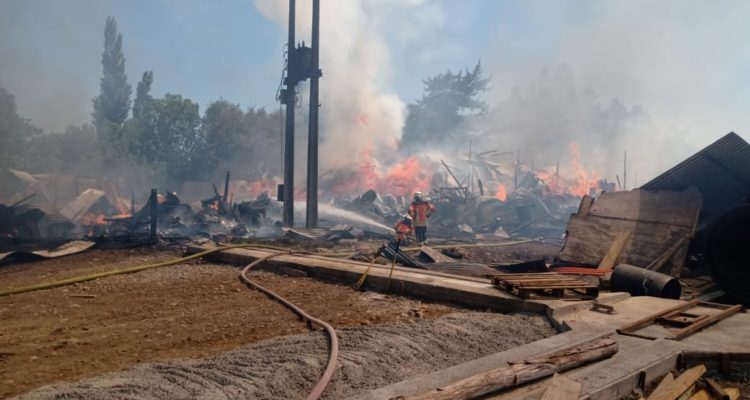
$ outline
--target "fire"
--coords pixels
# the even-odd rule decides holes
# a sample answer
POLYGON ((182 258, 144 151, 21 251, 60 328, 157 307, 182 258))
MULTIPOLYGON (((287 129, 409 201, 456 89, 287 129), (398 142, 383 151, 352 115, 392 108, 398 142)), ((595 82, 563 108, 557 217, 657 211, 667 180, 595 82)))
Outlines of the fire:
POLYGON ((507 190, 504 184, 498 184, 498 188, 495 194, 496 198, 502 201, 506 201, 507 197, 507 190))
POLYGON ((599 174, 595 171, 587 171, 580 159, 580 152, 577 143, 571 143, 569 147, 571 158, 572 175, 564 176, 562 172, 557 177, 554 168, 537 171, 537 176, 545 182, 549 187, 552 193, 559 194, 566 194, 580 197, 590 194, 592 188, 598 187, 600 179, 599 174))
POLYGON ((81 217, 81 225, 101 225, 107 223, 106 218, 107 218, 104 214, 100 213, 96 214, 92 213, 88 213, 81 217))
POLYGON ((358 168, 348 171, 337 171, 331 172, 326 180, 330 188, 330 192, 336 194, 357 194, 369 189, 373 189, 382 193, 397 195, 409 195, 414 191, 429 191, 432 176, 425 169, 421 162, 415 157, 411 157, 395 162, 389 167, 382 167, 373 156, 373 152, 370 147, 361 153, 358 168))

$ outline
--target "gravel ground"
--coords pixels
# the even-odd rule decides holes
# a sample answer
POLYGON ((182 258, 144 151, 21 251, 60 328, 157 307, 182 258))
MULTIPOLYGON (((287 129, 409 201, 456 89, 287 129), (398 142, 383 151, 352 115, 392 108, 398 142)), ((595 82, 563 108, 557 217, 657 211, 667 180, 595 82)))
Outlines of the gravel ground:
MULTIPOLYGON (((285 399, 304 398, 322 373, 327 358, 327 340, 322 332, 302 334, 273 338, 213 357, 142 364, 117 372, 109 373, 77 382, 48 385, 23 395, 18 399, 194 399, 285 399)), ((324 395, 326 399, 341 399, 414 376, 434 371, 550 336, 556 333, 545 318, 536 315, 460 312, 434 319, 338 330, 340 339, 339 367, 324 395)))

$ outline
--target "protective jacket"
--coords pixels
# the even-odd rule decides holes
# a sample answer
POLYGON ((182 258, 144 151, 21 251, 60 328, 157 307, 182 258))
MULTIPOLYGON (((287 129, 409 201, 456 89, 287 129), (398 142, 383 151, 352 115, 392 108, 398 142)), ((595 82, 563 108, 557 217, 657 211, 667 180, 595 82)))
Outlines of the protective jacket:
POLYGON ((427 220, 435 209, 435 206, 429 202, 421 199, 415 199, 410 205, 408 213, 413 218, 415 227, 427 227, 427 220))
POLYGON ((411 224, 411 221, 401 220, 394 227, 396 234, 396 240, 404 240, 410 236, 413 232, 413 228, 411 224))

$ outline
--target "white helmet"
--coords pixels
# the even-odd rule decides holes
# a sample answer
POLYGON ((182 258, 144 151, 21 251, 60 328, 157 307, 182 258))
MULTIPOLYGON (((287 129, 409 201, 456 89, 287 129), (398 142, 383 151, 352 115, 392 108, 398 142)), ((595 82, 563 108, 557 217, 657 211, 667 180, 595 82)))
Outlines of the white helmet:
POLYGON ((414 198, 417 199, 421 199, 423 195, 421 191, 416 191, 414 194, 414 198))

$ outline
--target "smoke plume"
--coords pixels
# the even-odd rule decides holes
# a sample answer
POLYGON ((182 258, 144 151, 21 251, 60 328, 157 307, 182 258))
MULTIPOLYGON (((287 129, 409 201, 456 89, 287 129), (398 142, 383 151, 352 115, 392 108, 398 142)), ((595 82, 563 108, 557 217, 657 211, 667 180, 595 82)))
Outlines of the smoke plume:
MULTIPOLYGON (((390 52, 383 27, 384 19, 389 17, 391 26, 411 27, 404 30, 405 41, 418 35, 408 23, 410 18, 433 6, 429 1, 414 0, 403 2, 388 0, 369 1, 359 0, 334 2, 322 2, 321 9, 321 66, 323 73, 321 84, 321 169, 334 169, 355 166, 363 161, 375 163, 387 162, 397 149, 405 119, 405 104, 394 91, 389 88, 392 78, 390 52)), ((286 28, 288 19, 288 0, 256 0, 256 7, 266 17, 286 28)), ((309 38, 311 27, 311 5, 301 1, 297 8, 297 36, 299 41, 309 38)), ((423 21, 423 26, 441 22, 440 18, 423 21)), ((307 105, 307 99, 302 95, 303 105, 307 105)))

